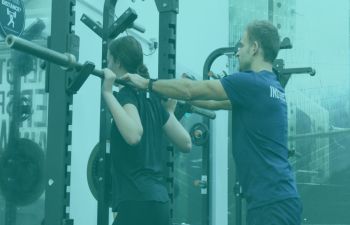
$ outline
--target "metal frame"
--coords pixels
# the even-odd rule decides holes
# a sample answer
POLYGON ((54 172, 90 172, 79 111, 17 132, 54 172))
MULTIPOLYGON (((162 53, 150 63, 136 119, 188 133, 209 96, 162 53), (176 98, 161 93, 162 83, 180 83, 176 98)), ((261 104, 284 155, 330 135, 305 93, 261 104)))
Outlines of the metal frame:
MULTIPOLYGON (((20 134, 19 130, 21 122, 20 121, 21 113, 19 109, 20 109, 21 101, 21 75, 19 74, 14 74, 13 72, 12 77, 12 82, 11 86, 13 87, 12 106, 12 115, 13 116, 9 115, 9 130, 8 143, 6 147, 7 152, 8 151, 14 151, 16 147, 16 140, 20 139, 20 134)), ((17 208, 14 204, 6 200, 5 205, 5 225, 14 225, 16 224, 16 220, 17 208)))
MULTIPOLYGON (((178 0, 155 0, 156 5, 159 12, 159 36, 158 69, 158 78, 163 79, 171 79, 176 77, 176 37, 177 19, 178 9, 179 5, 178 0)), ((170 218, 173 218, 174 187, 174 148, 172 145, 168 145, 166 148, 168 152, 167 169, 166 173, 167 177, 168 189, 170 200, 170 218)))
MULTIPOLYGON (((46 89, 49 94, 49 109, 47 146, 46 159, 46 181, 45 214, 44 225, 73 225, 73 220, 69 218, 70 193, 69 189, 70 183, 70 175, 71 153, 70 149, 71 141, 72 107, 73 97, 66 92, 67 79, 73 74, 62 70, 58 65, 50 64, 47 70, 47 76, 46 80, 47 84, 46 89)), ((48 45, 50 48, 59 52, 71 52, 77 56, 79 48, 79 38, 75 36, 73 28, 75 23, 75 14, 74 7, 76 2, 73 0, 64 1, 58 0, 52 0, 52 15, 51 34, 48 45)))
MULTIPOLYGON (((99 161, 102 174, 99 174, 99 178, 100 182, 98 189, 98 198, 97 221, 97 225, 108 225, 109 220, 109 216, 108 193, 110 182, 107 180, 110 162, 110 153, 109 144, 107 141, 110 129, 110 124, 111 118, 110 114, 109 114, 102 95, 101 94, 100 117, 100 131, 99 142, 100 148, 102 152, 101 157, 99 161)), ((102 68, 107 67, 107 56, 108 46, 110 39, 110 27, 114 21, 115 5, 116 7, 117 0, 105 0, 103 12, 102 42, 102 62, 101 64, 102 68)), ((101 87, 103 81, 101 79, 101 87)))
MULTIPOLYGON (((211 214, 209 212, 209 206, 210 198, 209 194, 210 192, 210 188, 209 181, 211 180, 210 173, 210 147, 211 143, 209 138, 207 142, 202 146, 202 174, 201 179, 205 184, 206 185, 201 188, 202 200, 202 224, 205 225, 209 225, 211 217, 210 219, 211 214)), ((206 60, 203 70, 203 80, 209 80, 210 78, 208 75, 209 69, 207 72, 208 65, 208 61, 206 60)), ((204 123, 208 128, 210 132, 211 129, 211 124, 210 119, 206 117, 202 117, 202 123, 204 123)))
MULTIPOLYGON (((72 106, 73 98, 70 89, 73 85, 69 82, 75 79, 71 77, 75 74, 63 70, 57 65, 49 63, 47 71, 46 84, 45 90, 50 93, 49 100, 48 141, 47 145, 46 168, 47 173, 46 182, 45 215, 44 224, 51 225, 73 224, 73 220, 69 218, 70 192, 70 175, 71 153, 70 147, 71 143, 72 106)), ((159 68, 160 78, 175 78, 176 44, 176 21, 178 10, 178 0, 174 0, 162 1, 156 0, 157 7, 159 12, 160 29, 159 36, 160 43, 159 52, 159 68)), ((48 40, 48 47, 57 52, 70 52, 78 58, 79 46, 79 39, 74 33, 75 15, 74 8, 76 0, 63 1, 57 0, 52 0, 52 29, 51 36, 48 40)), ((108 225, 109 207, 107 199, 110 183, 106 178, 108 174, 110 159, 108 139, 108 133, 110 125, 110 116, 107 112, 105 104, 101 96, 100 133, 100 147, 104 153, 99 160, 102 171, 99 175, 101 181, 99 185, 98 216, 97 221, 99 225, 108 225)), ((107 67, 107 61, 106 59, 109 40, 120 33, 120 31, 112 33, 110 28, 117 28, 113 26, 115 6, 118 0, 106 0, 104 6, 104 13, 102 33, 102 67, 107 67)), ((174 150, 173 146, 168 146, 169 155, 168 162, 168 173, 169 191, 172 203, 173 201, 173 160, 174 150)), ((68 59, 68 64, 74 64, 73 60, 68 59)))
MULTIPOLYGON (((66 93, 66 80, 68 73, 64 72, 55 65, 49 67, 49 75, 47 89, 50 93, 50 99, 48 137, 47 169, 48 173, 46 192, 45 224, 50 225, 73 224, 73 220, 69 219, 69 192, 66 191, 69 184, 70 176, 67 166, 70 165, 70 151, 68 150, 71 140, 71 133, 68 128, 72 124, 70 106, 72 103, 72 96, 66 93), (65 76, 55 74, 62 72, 65 76)), ((175 78, 176 48, 176 22, 178 10, 178 0, 169 0, 165 1, 155 0, 159 13, 159 78, 175 78)), ((64 2, 57 0, 53 0, 52 7, 52 33, 50 43, 50 48, 59 52, 72 52, 72 49, 68 49, 70 45, 69 36, 73 34, 71 28, 75 20, 75 14, 72 8, 75 4, 75 0, 64 2)), ((107 177, 108 167, 110 162, 109 147, 107 140, 110 117, 107 112, 105 105, 101 97, 100 132, 100 148, 105 150, 100 159, 102 171, 99 188, 98 213, 98 217, 97 221, 99 225, 108 225, 109 208, 106 200, 109 184, 105 177, 107 177)), ((110 33, 110 27, 114 19, 114 13, 117 0, 106 0, 104 5, 103 22, 102 59, 102 67, 107 67, 107 62, 106 58, 110 33)), ((172 203, 173 201, 173 162, 174 148, 168 145, 169 156, 168 161, 168 171, 169 191, 172 203)))

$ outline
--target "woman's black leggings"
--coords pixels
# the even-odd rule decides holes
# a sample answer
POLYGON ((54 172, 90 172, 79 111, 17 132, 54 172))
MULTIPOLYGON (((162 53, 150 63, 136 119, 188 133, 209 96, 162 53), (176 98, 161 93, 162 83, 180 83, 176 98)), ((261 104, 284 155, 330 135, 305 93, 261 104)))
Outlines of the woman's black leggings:
POLYGON ((149 201, 127 201, 119 204, 118 210, 118 214, 113 223, 113 225, 170 225, 169 207, 168 202, 164 203, 163 202, 149 201))

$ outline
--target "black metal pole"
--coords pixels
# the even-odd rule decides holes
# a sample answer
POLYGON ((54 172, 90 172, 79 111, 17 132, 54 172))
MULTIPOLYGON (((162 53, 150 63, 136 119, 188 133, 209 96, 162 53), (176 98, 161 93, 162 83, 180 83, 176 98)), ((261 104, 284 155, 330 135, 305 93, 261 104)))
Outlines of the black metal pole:
MULTIPOLYGON (((171 79, 176 77, 176 46, 177 16, 178 12, 179 4, 178 0, 155 0, 156 5, 159 12, 159 41, 158 64, 158 70, 159 78, 164 79, 171 79)), ((167 149, 168 153, 167 172, 168 189, 170 200, 170 217, 172 221, 173 215, 174 191, 174 147, 168 143, 167 149)))
MULTIPOLYGON (((20 74, 12 72, 12 78, 11 82, 12 90, 12 96, 10 101, 12 102, 11 112, 9 122, 10 126, 9 131, 8 143, 6 147, 6 151, 15 151, 17 141, 20 137, 19 129, 20 125, 20 119, 21 113, 20 115, 21 95, 21 78, 20 74)), ((16 225, 17 208, 16 205, 11 202, 6 200, 5 205, 5 225, 16 225)))
MULTIPOLYGON (((74 74, 62 70, 57 65, 51 64, 47 67, 46 85, 46 89, 49 93, 49 102, 47 140, 46 163, 45 167, 46 175, 45 212, 44 225, 73 225, 73 221, 70 217, 70 188, 71 142, 72 131, 70 130, 72 122, 72 109, 73 97, 66 92, 68 78, 74 74)), ((75 34, 73 29, 75 22, 75 13, 74 9, 76 2, 75 0, 69 0, 65 1, 59 0, 52 0, 51 37, 50 35, 48 46, 52 49, 59 52, 73 52, 78 58, 79 44, 79 39, 75 34)))
MULTIPOLYGON (((102 154, 99 160, 99 167, 100 169, 99 174, 98 197, 97 220, 97 225, 108 225, 109 221, 109 200, 108 198, 111 184, 109 179, 107 179, 108 177, 110 165, 110 147, 108 143, 108 138, 110 130, 110 125, 111 117, 108 111, 102 95, 101 94, 100 117, 100 130, 99 143, 102 154)), ((108 46, 110 39, 110 28, 114 22, 115 8, 118 0, 105 0, 104 4, 103 15, 103 30, 102 41, 102 63, 101 61, 102 68, 107 68, 107 56, 108 46)), ((101 87, 103 82, 101 81, 101 87)))

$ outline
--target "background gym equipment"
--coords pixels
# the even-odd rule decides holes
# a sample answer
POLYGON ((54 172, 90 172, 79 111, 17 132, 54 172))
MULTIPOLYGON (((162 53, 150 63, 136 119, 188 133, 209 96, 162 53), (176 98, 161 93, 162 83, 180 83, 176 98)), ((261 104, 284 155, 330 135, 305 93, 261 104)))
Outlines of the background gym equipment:
POLYGON ((207 126, 205 124, 201 123, 197 123, 193 125, 189 132, 190 133, 191 139, 193 143, 194 144, 198 146, 202 146, 208 142, 209 138, 209 130, 207 126))
POLYGON ((22 96, 20 99, 20 103, 14 107, 13 104, 14 104, 13 101, 10 101, 8 105, 10 115, 13 115, 13 112, 16 111, 19 115, 19 119, 18 117, 19 122, 22 122, 28 119, 33 113, 32 104, 31 100, 27 97, 22 96))
MULTIPOLYGON (((316 70, 311 67, 289 68, 284 68, 285 64, 283 59, 276 59, 273 64, 273 70, 276 74, 282 86, 285 87, 289 79, 292 74, 308 74, 313 77, 316 73, 316 70)), ((207 58, 205 62, 204 70, 208 76, 214 79, 219 79, 223 76, 219 76, 211 71, 209 71, 214 61, 218 58, 223 55, 236 55, 239 47, 239 42, 237 42, 234 47, 226 47, 217 49, 212 52, 207 58)), ((280 49, 292 49, 292 44, 289 38, 287 37, 281 41, 280 45, 280 49)))
MULTIPOLYGON (((116 37, 127 29, 129 28, 133 28, 140 32, 145 32, 145 29, 140 27, 141 26, 135 26, 134 22, 137 18, 137 14, 136 13, 132 8, 128 8, 116 21, 114 21, 110 28, 109 36, 110 40, 116 37)), ((102 38, 103 36, 103 29, 100 23, 94 21, 89 17, 87 15, 83 14, 80 20, 100 37, 102 38)))
MULTIPOLYGON (((102 152, 102 151, 97 143, 91 152, 88 162, 87 167, 87 179, 89 187, 90 190, 95 199, 98 200, 98 185, 100 180, 102 179, 101 174, 101 169, 99 164, 99 160, 101 160, 102 152)), ((107 190, 108 194, 108 202, 109 206, 111 206, 112 194, 110 189, 107 190)), ((109 172, 107 179, 109 179, 111 183, 111 177, 110 173, 109 172)))
MULTIPOLYGON (((33 71, 34 64, 33 57, 30 55, 17 51, 12 51, 11 54, 11 61, 13 65, 13 69, 15 74, 20 74, 20 76, 26 76, 29 72, 33 71)), ((34 40, 42 37, 43 36, 42 32, 45 28, 46 26, 43 20, 36 18, 34 22, 27 27, 24 31, 21 36, 22 39, 29 40, 34 40)))
POLYGON ((44 191, 45 184, 44 181, 44 153, 38 144, 28 139, 22 138, 14 141, 14 143, 10 143, 8 147, 0 157, 0 191, 7 201, 17 206, 25 206, 37 200, 41 196, 44 191))
MULTIPOLYGON (((26 54, 19 52, 11 52, 11 75, 9 83, 11 85, 10 100, 8 105, 9 121, 9 129, 8 142, 1 157, 0 182, 0 186, 1 192, 6 201, 5 206, 5 225, 16 225, 17 207, 27 205, 37 200, 44 190, 44 182, 43 167, 44 161, 43 152, 37 144, 27 139, 20 138, 20 133, 19 129, 24 121, 30 118, 33 112, 31 99, 22 95, 22 85, 21 78, 29 74, 34 68, 33 58, 26 54)), ((45 27, 45 23, 40 19, 35 19, 23 32, 22 37, 31 40, 36 39, 42 36, 42 32, 45 27)))
MULTIPOLYGON (((56 64, 60 66, 64 69, 70 71, 68 70, 73 70, 77 72, 81 71, 84 65, 76 61, 76 57, 72 54, 68 53, 60 53, 56 51, 49 49, 26 40, 12 35, 8 35, 5 40, 6 44, 11 48, 30 54, 42 59, 56 64)), ((105 77, 103 71, 94 68, 91 72, 91 74, 101 78, 105 77)), ((116 83, 123 84, 123 81, 116 81, 116 83)))

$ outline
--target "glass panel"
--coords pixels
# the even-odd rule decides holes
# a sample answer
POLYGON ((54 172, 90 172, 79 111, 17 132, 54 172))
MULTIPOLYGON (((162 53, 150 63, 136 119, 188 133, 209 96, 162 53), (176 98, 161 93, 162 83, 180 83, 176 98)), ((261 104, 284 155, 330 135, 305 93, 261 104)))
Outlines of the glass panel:
MULTIPOLYGON (((45 70, 42 68, 44 65, 42 60, 11 50, 4 43, 3 38, 0 42, 0 163, 0 224, 9 225, 28 225, 41 224, 44 217, 44 204, 45 200, 44 187, 44 156, 46 151, 46 147, 48 100, 48 96, 45 91, 45 70)), ((34 42, 40 45, 46 46, 47 38, 50 34, 51 24, 51 0, 23 0, 25 12, 25 26, 21 37, 34 42)), ((7 1, 13 3, 18 3, 18 1, 7 1)), ((17 22, 15 19, 14 21, 16 26, 17 22)))
MULTIPOLYGON (((234 45, 239 38, 246 24, 254 19, 263 19, 272 21, 279 30, 281 38, 289 37, 294 48, 280 51, 278 58, 284 60, 284 69, 292 69, 293 74, 288 81, 286 87, 286 95, 288 103, 289 137, 288 148, 294 155, 289 158, 296 172, 297 182, 304 206, 303 223, 308 224, 350 224, 350 216, 348 212, 350 205, 350 109, 350 77, 349 20, 350 4, 348 0, 332 1, 299 0, 283 1, 276 0, 256 1, 250 1, 230 0, 230 44, 234 45), (307 72, 301 73, 297 72, 300 68, 305 71, 311 68, 316 70, 316 75, 312 76, 307 72), (332 16, 325 16, 332 10, 332 16)), ((232 195, 234 176, 233 161, 230 159, 229 172, 229 218, 229 224, 234 224, 235 214, 235 203, 232 195)), ((233 73, 237 62, 233 60, 230 64, 233 73)))
POLYGON ((348 212, 350 205, 350 141, 349 86, 350 82, 349 75, 350 62, 349 41, 349 2, 345 0, 339 1, 335 4, 331 1, 321 1, 323 2, 297 0, 294 8, 291 12, 295 18, 289 25, 295 27, 293 35, 293 49, 281 51, 280 57, 284 59, 289 68, 298 67, 314 67, 317 74, 313 77, 306 74, 293 75, 286 86, 286 94, 289 104, 289 132, 290 136, 289 148, 297 153, 290 159, 295 168, 298 186, 304 205, 304 223, 309 224, 350 224, 350 216, 348 212), (329 13, 329 8, 334 12, 331 17, 321 16, 329 13))
MULTIPOLYGON (((189 154, 184 154, 178 151, 175 151, 174 164, 174 200, 173 225, 184 225, 188 224, 195 225, 201 225, 203 220, 202 209, 203 205, 201 192, 202 192, 201 186, 205 185, 202 181, 202 162, 203 156, 202 152, 203 148, 202 146, 196 146, 193 142, 193 147, 189 154)), ((201 117, 193 114, 185 114, 181 121, 185 128, 190 132, 193 126, 195 126, 202 121, 201 117)))

